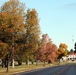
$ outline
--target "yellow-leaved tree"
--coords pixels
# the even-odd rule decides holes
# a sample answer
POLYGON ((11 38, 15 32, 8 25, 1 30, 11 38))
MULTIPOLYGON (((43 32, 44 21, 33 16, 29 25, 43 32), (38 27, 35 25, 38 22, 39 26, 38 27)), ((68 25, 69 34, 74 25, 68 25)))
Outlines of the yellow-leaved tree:
POLYGON ((26 22, 26 56, 27 54, 26 58, 28 59, 28 58, 32 61, 34 61, 35 56, 34 58, 34 52, 37 50, 39 41, 40 39, 40 29, 38 16, 37 11, 34 9, 31 10, 30 8, 28 11, 27 9, 26 19, 25 24, 26 22))
POLYGON ((63 56, 67 56, 68 54, 68 46, 66 44, 62 44, 62 42, 59 46, 59 49, 57 50, 58 58, 59 59, 63 57, 63 56))
MULTIPOLYGON (((17 45, 15 45, 15 41, 18 39, 15 37, 25 32, 25 25, 24 21, 25 17, 25 9, 24 11, 25 5, 22 3, 18 1, 20 0, 10 0, 6 2, 0 7, 0 41, 4 43, 4 44, 8 44, 9 48, 8 46, 9 50, 9 52, 8 49, 6 49, 3 51, 7 54, 8 53, 8 54, 13 53, 11 55, 15 53, 16 51, 17 50, 13 48, 17 45)), ((2 45, 1 47, 3 47, 2 45)))

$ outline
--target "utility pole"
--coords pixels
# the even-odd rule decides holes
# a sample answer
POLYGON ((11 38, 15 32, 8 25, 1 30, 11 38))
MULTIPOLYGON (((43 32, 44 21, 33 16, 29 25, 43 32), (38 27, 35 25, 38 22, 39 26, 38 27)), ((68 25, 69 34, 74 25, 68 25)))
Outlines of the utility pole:
POLYGON ((73 55, 73 61, 74 59, 74 36, 72 34, 72 43, 73 55))

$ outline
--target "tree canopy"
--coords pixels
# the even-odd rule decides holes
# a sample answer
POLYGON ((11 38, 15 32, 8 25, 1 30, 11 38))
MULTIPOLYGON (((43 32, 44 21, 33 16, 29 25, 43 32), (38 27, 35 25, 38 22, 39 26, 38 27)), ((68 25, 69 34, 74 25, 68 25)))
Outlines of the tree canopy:
POLYGON ((65 44, 61 43, 59 46, 59 49, 57 50, 58 58, 62 58, 62 56, 67 56, 68 54, 68 46, 65 44))

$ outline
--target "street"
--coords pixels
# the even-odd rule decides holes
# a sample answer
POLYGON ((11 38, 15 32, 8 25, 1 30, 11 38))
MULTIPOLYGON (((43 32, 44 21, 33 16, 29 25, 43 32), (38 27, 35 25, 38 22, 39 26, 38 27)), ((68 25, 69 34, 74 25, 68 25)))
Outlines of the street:
POLYGON ((15 74, 13 75, 76 75, 76 64, 67 64, 65 65, 57 66, 45 68, 44 69, 40 69, 32 71, 26 72, 15 74))

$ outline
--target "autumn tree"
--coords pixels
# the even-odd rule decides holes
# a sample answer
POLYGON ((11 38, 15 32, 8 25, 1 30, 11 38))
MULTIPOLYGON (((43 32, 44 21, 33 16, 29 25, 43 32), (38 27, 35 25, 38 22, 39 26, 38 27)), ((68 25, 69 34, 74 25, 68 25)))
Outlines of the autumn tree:
POLYGON ((51 63, 55 61, 56 57, 56 53, 57 49, 56 45, 52 43, 51 39, 49 38, 48 34, 43 34, 42 36, 42 40, 41 44, 38 49, 37 52, 37 58, 42 61, 44 62, 44 66, 45 64, 45 62, 47 62, 51 63))
POLYGON ((48 42, 47 45, 47 49, 46 47, 48 56, 47 60, 48 58, 48 63, 50 61, 52 63, 57 61, 57 56, 56 52, 57 50, 57 46, 55 44, 48 42))
MULTIPOLYGON (((20 0, 9 0, 9 1, 4 3, 2 7, 1 5, 0 18, 0 39, 3 43, 7 43, 9 46, 10 48, 12 45, 11 52, 12 53, 13 53, 13 49, 16 43, 14 42, 19 39, 16 38, 17 34, 18 35, 22 36, 21 35, 23 32, 24 34, 25 28, 24 20, 25 16, 24 18, 25 14, 24 9, 25 5, 22 3, 18 1, 20 0)), ((14 49, 14 53, 16 50, 17 49, 14 49)))
POLYGON ((6 2, 1 6, 0 15, 0 41, 3 43, 8 45, 8 50, 4 50, 5 54, 9 53, 9 54, 12 60, 14 54, 14 58, 19 61, 25 60, 30 59, 28 60, 34 61, 35 59, 35 53, 39 45, 40 41, 40 29, 38 15, 36 10, 35 9, 31 9, 27 10, 26 15, 25 13, 25 9, 24 11, 25 6, 26 5, 20 2, 18 1, 20 0, 10 0, 6 2), (25 59, 22 59, 23 58, 25 59))
POLYGON ((26 41, 25 39, 26 43, 26 58, 31 60, 32 62, 34 58, 34 52, 37 50, 40 38, 40 29, 38 16, 37 11, 34 9, 31 9, 27 10, 27 11, 25 23, 26 25, 26 41))
POLYGON ((46 45, 49 40, 49 38, 48 34, 43 34, 42 37, 41 45, 39 47, 36 53, 37 53, 37 58, 42 61, 44 62, 44 67, 45 65, 45 63, 47 59, 47 55, 48 57, 46 50, 47 52, 46 47, 46 45))
POLYGON ((66 44, 62 44, 62 42, 59 46, 59 49, 57 50, 58 58, 59 59, 63 57, 63 56, 67 56, 68 54, 68 46, 66 44))

